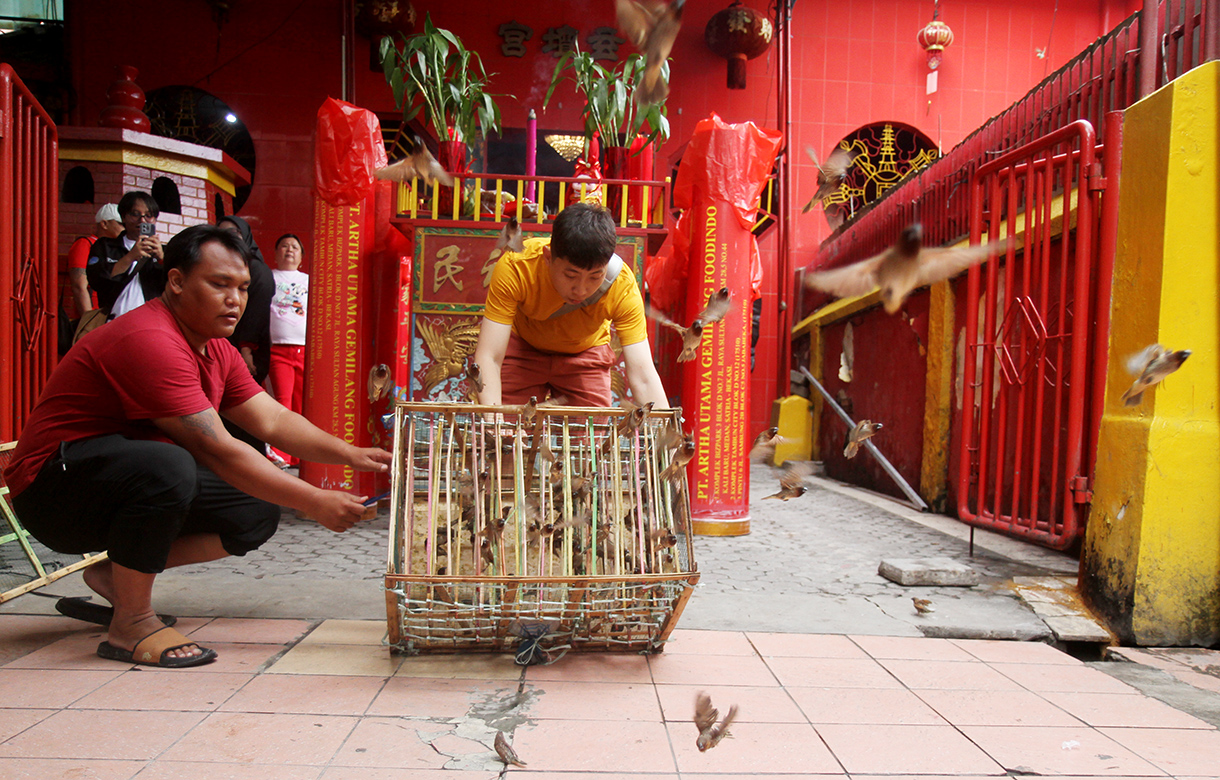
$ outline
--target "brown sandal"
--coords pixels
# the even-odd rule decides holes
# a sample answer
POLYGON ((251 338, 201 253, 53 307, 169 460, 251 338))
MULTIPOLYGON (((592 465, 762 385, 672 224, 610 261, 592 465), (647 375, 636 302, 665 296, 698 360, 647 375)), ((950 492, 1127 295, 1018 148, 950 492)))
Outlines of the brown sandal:
POLYGON ((198 645, 176 630, 167 626, 157 630, 140 640, 131 651, 113 646, 107 641, 100 643, 97 650, 97 655, 105 659, 165 668, 182 668, 196 666, 216 660, 217 655, 214 650, 200 646, 201 654, 185 658, 166 657, 170 651, 194 645, 198 645))

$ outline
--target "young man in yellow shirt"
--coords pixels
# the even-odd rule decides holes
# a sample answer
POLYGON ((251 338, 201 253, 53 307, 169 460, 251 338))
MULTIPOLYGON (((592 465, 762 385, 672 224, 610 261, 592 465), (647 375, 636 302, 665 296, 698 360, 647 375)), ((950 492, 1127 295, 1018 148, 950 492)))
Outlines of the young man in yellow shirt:
POLYGON ((610 345, 610 327, 613 323, 623 348, 629 386, 637 404, 653 402, 658 409, 670 406, 648 344, 643 300, 633 272, 614 252, 617 242, 614 219, 605 208, 584 202, 567 207, 555 220, 551 238, 526 240, 522 253, 504 253, 493 271, 474 359, 484 379, 479 401, 485 404, 522 404, 532 396, 542 401, 548 393, 565 398, 568 405, 605 407, 611 405, 610 370, 616 359, 610 345))

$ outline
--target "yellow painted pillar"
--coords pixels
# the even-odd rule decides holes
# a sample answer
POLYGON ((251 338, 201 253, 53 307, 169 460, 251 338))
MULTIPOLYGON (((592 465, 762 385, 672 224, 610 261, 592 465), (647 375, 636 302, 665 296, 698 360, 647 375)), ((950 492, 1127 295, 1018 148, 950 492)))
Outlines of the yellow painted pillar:
POLYGON ((778 466, 789 460, 806 461, 811 459, 813 442, 811 437, 812 429, 809 399, 798 395, 794 395, 773 401, 772 421, 784 439, 777 447, 771 465, 778 466))
POLYGON ((942 513, 946 511, 955 343, 954 322, 954 293, 950 282, 944 281, 930 287, 926 358, 926 375, 922 457, 919 492, 933 511, 942 513))
POLYGON ((1220 171, 1217 144, 1220 134, 1220 62, 1210 62, 1191 71, 1125 111, 1121 194, 1113 292, 1109 364, 1092 507, 1082 555, 1081 590, 1087 601, 1124 643, 1151 646, 1211 645, 1220 640, 1220 315, 1220 171), (1171 349, 1192 349, 1192 358, 1133 407, 1125 407, 1119 397, 1132 381, 1124 368, 1125 358, 1155 341, 1171 349))

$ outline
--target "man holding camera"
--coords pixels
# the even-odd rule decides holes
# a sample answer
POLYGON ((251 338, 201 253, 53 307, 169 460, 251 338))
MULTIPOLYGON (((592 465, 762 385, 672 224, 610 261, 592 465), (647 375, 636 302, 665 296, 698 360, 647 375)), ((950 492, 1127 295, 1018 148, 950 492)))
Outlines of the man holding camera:
POLYGON ((108 319, 113 319, 161 295, 166 283, 161 242, 155 234, 159 209, 151 194, 139 191, 125 193, 118 205, 119 215, 125 232, 116 238, 102 237, 93 245, 86 267, 86 273, 90 286, 97 294, 99 307, 108 313, 108 319))

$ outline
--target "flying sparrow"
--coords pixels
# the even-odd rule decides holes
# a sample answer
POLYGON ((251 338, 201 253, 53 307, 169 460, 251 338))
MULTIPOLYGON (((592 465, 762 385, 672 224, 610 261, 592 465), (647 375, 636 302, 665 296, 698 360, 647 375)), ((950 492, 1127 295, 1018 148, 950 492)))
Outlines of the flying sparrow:
POLYGON ((805 151, 819 171, 818 178, 818 189, 812 199, 803 207, 802 212, 807 213, 838 188, 845 179, 855 160, 856 153, 837 147, 832 151, 824 165, 820 163, 814 150, 811 146, 806 146, 805 151))
POLYGON ((377 170, 373 174, 376 179, 409 183, 415 178, 419 178, 429 185, 438 180, 445 187, 453 186, 453 178, 430 153, 425 145, 418 137, 408 136, 403 139, 408 147, 408 156, 399 161, 377 170))
POLYGON ((616 0, 617 15, 619 27, 646 58, 645 68, 635 93, 638 102, 643 105, 649 105, 663 101, 668 96, 668 85, 662 75, 662 67, 669 55, 680 28, 682 11, 685 0, 674 0, 668 3, 658 0, 616 0))
POLYGON ((875 433, 883 428, 883 423, 874 423, 869 420, 860 420, 849 432, 846 446, 844 450, 844 456, 849 459, 854 458, 863 442, 872 437, 875 433))
POLYGON ((809 463, 800 461, 785 461, 778 470, 780 474, 780 489, 777 493, 764 497, 764 499, 776 499, 786 501, 792 498, 803 496, 808 488, 804 478, 813 474, 813 468, 809 463))
POLYGON ((913 596, 912 601, 917 614, 924 615, 935 611, 935 610, 930 599, 921 598, 913 596))
POLYGON ((389 366, 383 363, 373 366, 370 370, 367 386, 369 399, 370 403, 374 403, 387 394, 391 383, 391 372, 389 366))
POLYGON ((751 460, 755 460, 760 463, 766 463, 774 459, 777 445, 785 441, 778 433, 778 427, 771 427, 759 433, 755 439, 748 455, 751 460))
POLYGON ((700 731, 695 744, 701 753, 715 746, 725 737, 729 735, 728 728, 737 715, 738 709, 737 705, 732 705, 722 721, 717 725, 719 714, 718 709, 713 706, 710 697, 705 692, 701 692, 697 695, 694 722, 700 731))
POLYGON ((675 330, 682 338, 682 349, 677 359, 678 363, 694 360, 705 329, 709 325, 722 320, 731 308, 731 292, 726 288, 722 288, 709 296, 707 304, 702 312, 697 316, 689 327, 683 327, 646 304, 645 313, 660 324, 675 330))
POLYGON ((1126 369, 1136 378, 1132 385, 1123 393, 1122 400, 1126 406, 1135 406, 1141 402, 1143 392, 1150 388, 1181 367, 1182 363, 1193 353, 1189 350, 1170 351, 1159 344, 1152 344, 1127 360, 1126 369))

